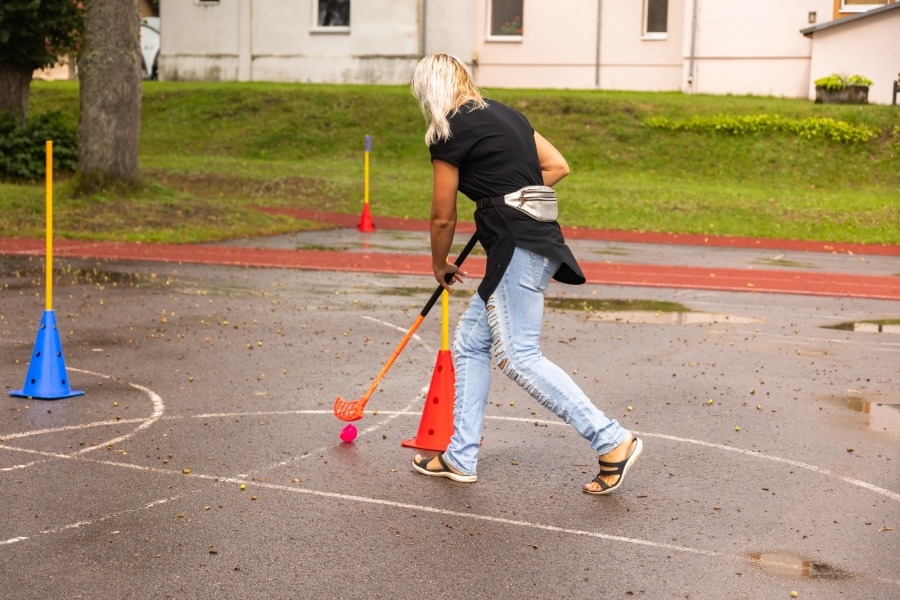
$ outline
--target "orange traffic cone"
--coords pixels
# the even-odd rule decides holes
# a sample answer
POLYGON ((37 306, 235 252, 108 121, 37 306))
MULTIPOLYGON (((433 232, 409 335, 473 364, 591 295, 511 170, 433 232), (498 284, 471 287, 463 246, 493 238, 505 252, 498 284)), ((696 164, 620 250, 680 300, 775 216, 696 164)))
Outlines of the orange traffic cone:
POLYGON ((363 210, 358 228, 361 232, 373 232, 375 229, 370 209, 369 203, 365 202, 363 206, 363 210))
POLYGON ((427 396, 418 432, 415 438, 401 442, 401 446, 444 452, 447 448, 454 431, 453 422, 454 390, 455 376, 450 350, 444 349, 439 351, 427 396))

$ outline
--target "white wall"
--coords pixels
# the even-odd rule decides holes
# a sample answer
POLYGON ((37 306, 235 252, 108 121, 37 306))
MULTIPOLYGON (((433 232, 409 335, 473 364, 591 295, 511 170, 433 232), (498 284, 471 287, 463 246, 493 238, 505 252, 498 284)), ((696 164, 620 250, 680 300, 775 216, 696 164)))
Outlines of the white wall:
POLYGON ((348 31, 329 31, 314 27, 314 0, 222 0, 218 3, 202 4, 189 0, 161 0, 162 41, 159 78, 223 81, 240 80, 334 83, 385 84, 407 83, 421 52, 420 0, 357 0, 351 3, 351 25, 348 31))
POLYGON ((425 7, 425 45, 422 54, 435 53, 446 53, 457 57, 466 63, 470 63, 476 48, 476 30, 473 25, 476 21, 477 2, 454 0, 422 0, 425 7))
POLYGON ((199 4, 191 0, 161 0, 160 14, 161 34, 161 44, 159 62, 159 75, 161 80, 194 80, 227 81, 237 79, 239 49, 238 45, 239 17, 238 0, 223 0, 217 4, 199 4))

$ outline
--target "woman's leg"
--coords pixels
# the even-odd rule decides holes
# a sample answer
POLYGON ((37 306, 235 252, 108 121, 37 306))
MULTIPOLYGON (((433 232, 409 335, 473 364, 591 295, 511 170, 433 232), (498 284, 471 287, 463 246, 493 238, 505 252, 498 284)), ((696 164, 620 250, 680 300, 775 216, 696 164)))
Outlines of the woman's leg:
POLYGON ((492 341, 485 304, 476 292, 457 325, 453 348, 455 379, 454 408, 454 433, 443 457, 449 466, 464 474, 473 475, 477 472, 477 459, 481 440, 484 416, 489 392, 491 363, 490 354, 492 341))
POLYGON ((559 417, 578 431, 598 454, 602 455, 614 449, 631 435, 615 421, 608 418, 589 399, 566 372, 542 355, 539 347, 544 305, 544 293, 558 265, 553 261, 527 250, 516 248, 510 265, 500 284, 488 301, 486 309, 493 342, 493 359, 503 372, 559 417))

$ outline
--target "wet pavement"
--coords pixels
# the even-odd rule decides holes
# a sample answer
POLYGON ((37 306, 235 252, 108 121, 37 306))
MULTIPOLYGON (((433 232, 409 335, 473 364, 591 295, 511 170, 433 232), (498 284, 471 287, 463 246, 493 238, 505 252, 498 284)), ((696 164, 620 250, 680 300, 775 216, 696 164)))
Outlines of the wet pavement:
MULTIPOLYGON (((579 492, 596 472, 596 459, 576 433, 496 372, 476 484, 421 477, 409 465, 416 450, 399 445, 417 434, 441 342, 440 311, 433 311, 373 395, 354 443, 342 443, 331 406, 336 396, 359 397, 373 381, 434 287, 427 270, 427 236, 421 229, 389 227, 376 220, 377 231, 363 234, 353 227, 191 248, 179 258, 144 247, 140 257, 122 245, 120 256, 57 254, 53 302, 71 386, 85 395, 61 401, 0 397, 0 479, 4 517, 0 535, 1 589, 12 598, 485 598, 791 598, 886 598, 900 595, 900 343, 898 299, 863 292, 889 290, 900 274, 899 255, 853 251, 568 238, 594 280, 585 286, 550 286, 542 351, 566 369, 604 411, 644 438, 644 454, 620 491, 606 498, 579 492), (832 288, 774 293, 708 282, 734 271, 753 283, 814 276, 832 288), (208 253, 226 263, 253 250, 323 260, 323 264, 246 266, 194 262, 208 253), (708 274, 679 287, 668 268, 708 274), (327 269, 324 255, 359 268, 327 269), (631 279, 625 284, 596 281, 612 273, 631 279)), ((0 380, 7 391, 22 389, 45 299, 41 249, 3 239, 0 254, 0 380)), ((468 292, 459 290, 449 300, 451 322, 464 308, 468 292)), ((476 254, 465 289, 475 290, 479 262, 476 254)))

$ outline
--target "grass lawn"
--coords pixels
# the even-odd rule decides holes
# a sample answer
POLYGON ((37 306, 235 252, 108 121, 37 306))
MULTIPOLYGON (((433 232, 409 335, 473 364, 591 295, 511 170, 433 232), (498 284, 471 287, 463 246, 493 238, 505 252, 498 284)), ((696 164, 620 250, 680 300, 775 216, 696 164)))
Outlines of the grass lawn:
MULTIPOLYGON (((808 100, 653 93, 487 89, 485 94, 518 108, 567 157, 573 173, 558 185, 563 225, 644 231, 749 236, 847 242, 900 244, 900 108, 889 106, 818 105, 808 100), (869 141, 844 142, 778 130, 749 130, 735 134, 718 125, 734 117, 754 122, 789 120, 827 130, 840 126, 871 132, 869 141), (661 129, 647 124, 655 116, 681 123, 700 122, 714 125, 702 130, 661 129)), ((81 239, 197 242, 277 234, 318 227, 314 224, 259 212, 255 207, 293 207, 359 214, 363 198, 364 135, 374 137, 370 163, 370 193, 372 214, 426 219, 429 213, 431 173, 421 114, 406 86, 342 86, 254 83, 183 83, 149 82, 144 84, 140 155, 143 189, 125 196, 111 194, 82 199, 71 198, 66 174, 57 174, 54 196, 54 232, 57 237, 81 239)), ((0 236, 44 237, 44 183, 38 182, 0 182, 0 236)), ((33 82, 29 114, 61 110, 73 127, 77 121, 78 91, 76 82, 33 82)), ((472 204, 460 197, 460 220, 471 220, 472 204)))

